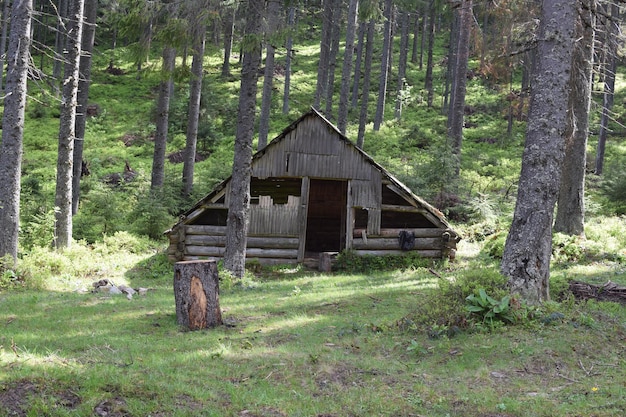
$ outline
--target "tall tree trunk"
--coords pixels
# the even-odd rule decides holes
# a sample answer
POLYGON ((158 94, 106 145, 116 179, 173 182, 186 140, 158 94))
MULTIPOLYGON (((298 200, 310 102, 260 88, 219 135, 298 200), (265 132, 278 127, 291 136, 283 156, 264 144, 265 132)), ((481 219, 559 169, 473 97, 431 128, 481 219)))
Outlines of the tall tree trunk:
POLYGON ((400 23, 401 33, 399 58, 398 69, 398 75, 396 95, 395 117, 398 121, 401 117, 405 97, 404 97, 406 81, 406 70, 408 53, 409 21, 409 13, 405 11, 401 11, 400 23))
MULTIPOLYGON (((458 39, 459 25, 459 14, 454 12, 450 22, 449 45, 447 59, 447 65, 444 86, 443 98, 442 113, 449 116, 450 110, 453 106, 454 95, 453 93, 455 86, 454 70, 457 60, 458 39)), ((448 117, 447 124, 448 130, 450 127, 451 117, 448 117)))
POLYGON ((361 71, 363 52, 363 47, 365 35, 367 28, 367 23, 364 21, 359 23, 358 34, 358 43, 356 51, 355 66, 353 83, 352 88, 351 104, 351 108, 356 108, 358 104, 359 87, 361 75, 361 71))
POLYGON ((362 149, 364 145, 364 137, 368 114, 368 106, 370 91, 369 93, 370 85, 374 36, 375 22, 372 18, 368 24, 367 31, 364 78, 363 82, 361 104, 359 123, 359 127, 357 139, 357 146, 362 149))
POLYGON ((169 118, 169 111, 172 75, 175 67, 176 50, 170 46, 165 46, 163 50, 162 59, 162 71, 157 102, 156 129, 154 143, 154 150, 151 177, 151 189, 154 190, 160 189, 164 183, 164 178, 165 158, 167 141, 169 118))
POLYGON ((225 7, 222 14, 223 23, 224 41, 224 59, 222 65, 221 73, 222 77, 231 77, 230 68, 230 58, 232 50, 234 27, 234 18, 236 11, 236 7, 225 7))
POLYGON ((611 6, 611 17, 607 19, 607 34, 608 44, 605 56, 603 101, 599 135, 596 151, 595 168, 594 174, 598 175, 602 175, 604 166, 604 160, 610 115, 614 102, 615 81, 617 66, 617 59, 618 43, 616 34, 619 33, 619 6, 614 3, 611 6))
POLYGON ((78 211, 80 195, 80 184, 82 169, 82 164, 87 112, 87 108, 89 96, 89 89, 91 81, 91 73, 92 55, 95 37, 97 10, 98 0, 84 0, 84 25, 81 43, 81 52, 79 68, 80 77, 78 86, 75 131, 75 140, 73 158, 72 201, 72 214, 75 215, 78 211))
POLYGON ((70 246, 72 235, 72 186, 75 131, 78 86, 79 82, 79 71, 84 12, 84 0, 70 0, 68 19, 66 23, 66 54, 64 58, 65 63, 60 116, 60 124, 58 146, 55 204, 55 249, 64 248, 70 246))
POLYGON ((333 101, 334 93, 335 75, 337 63, 337 57, 339 49, 341 29, 341 20, 342 16, 341 9, 341 0, 333 0, 333 8, 334 12, 332 22, 332 27, 331 46, 329 54, 328 71, 328 78, 326 90, 325 114, 327 118, 332 120, 333 116, 333 101))
POLYGON ((20 207, 20 190, 21 168, 23 149, 23 138, 29 59, 29 51, 31 43, 31 21, 33 9, 32 0, 23 0, 13 2, 8 53, 7 58, 8 66, 5 89, 4 108, 2 123, 2 140, 0 144, 0 204, 0 257, 9 255, 17 262, 20 207))
POLYGON ((347 26, 346 31, 346 38, 342 71, 342 76, 340 92, 337 126, 341 133, 345 135, 347 125, 350 89, 350 80, 352 73, 352 64, 354 52, 354 47, 355 35, 358 12, 358 0, 350 0, 349 5, 347 26))
POLYGON ((322 31, 321 36, 316 90, 313 107, 319 110, 321 107, 322 98, 326 98, 326 92, 328 85, 329 64, 333 24, 333 4, 334 0, 323 0, 322 31))
POLYGON ((272 43, 272 38, 278 29, 278 18, 281 13, 281 2, 278 0, 267 0, 267 6, 268 32, 266 38, 266 55, 263 86, 261 112, 259 122, 258 150, 263 149, 267 144, 268 140, 273 84, 275 65, 275 49, 272 43))
POLYGON ((582 5, 578 13, 575 36, 578 40, 575 45, 572 60, 572 69, 570 83, 570 89, 568 126, 565 137, 565 153, 554 227, 554 231, 572 235, 584 235, 584 189, 590 105, 591 99, 593 59, 594 53, 595 11, 595 0, 582 0, 582 5))
POLYGON ((378 96, 378 99, 374 121, 374 130, 378 131, 380 128, 384 119, 384 115, 386 96, 387 84, 392 44, 392 30, 391 25, 393 4, 393 0, 385 0, 384 11, 384 34, 382 55, 381 62, 381 71, 378 96))
POLYGON ((193 35, 193 56, 190 81, 190 95, 188 111, 188 121, 186 135, 186 145, 184 155, 182 182, 183 188, 183 196, 190 197, 193 187, 198 130, 200 113, 203 76, 203 63, 205 50, 206 32, 206 22, 202 19, 197 19, 194 24, 193 35))
POLYGON ((564 135, 567 124, 567 116, 572 53, 575 42, 574 29, 577 13, 574 0, 558 3, 551 0, 543 0, 537 49, 537 60, 533 73, 531 100, 517 199, 513 221, 507 237, 500 270, 507 278, 510 291, 533 305, 549 300, 549 281, 552 246, 552 232, 554 208, 558 192, 564 154, 564 135))
POLYGON ((59 81, 61 77, 61 73, 63 68, 64 51, 63 49, 67 41, 65 37, 67 32, 64 28, 64 21, 66 20, 68 13, 68 4, 70 0, 59 0, 58 5, 56 9, 57 13, 57 22, 55 40, 55 58, 53 64, 53 76, 52 74, 54 93, 57 97, 59 93, 59 81))
MULTIPOLYGON (((427 92, 427 105, 429 108, 433 106, 434 93, 433 82, 433 68, 434 64, 433 60, 434 38, 434 32, 435 24, 434 26, 435 14, 435 0, 430 0, 428 7, 428 28, 427 32, 428 36, 427 57, 427 62, 425 80, 425 89, 427 92)), ((426 19, 425 15, 424 19, 426 19)))
POLYGON ((5 59, 5 55, 7 40, 7 35, 9 23, 10 4, 10 0, 4 0, 3 2, 2 21, 1 26, 2 24, 0 39, 0 91, 4 92, 4 77, 5 59))
POLYGON ((289 28, 289 32, 286 43, 285 72, 284 86, 283 93, 283 101, 282 114, 289 114, 289 104, 291 81, 291 61, 293 50, 293 38, 291 33, 293 29, 295 21, 295 7, 290 6, 288 10, 287 24, 289 28))
MULTIPOLYGON (((420 26, 420 15, 419 10, 422 6, 419 6, 414 14, 415 16, 415 20, 413 24, 413 37, 411 45, 412 45, 411 50, 411 56, 410 61, 414 64, 418 63, 418 53, 420 26)), ((423 40, 423 34, 422 37, 423 40)))
POLYGON ((257 38, 260 34, 260 24, 263 14, 264 0, 248 0, 246 18, 246 36, 250 38, 244 51, 241 76, 241 85, 239 99, 235 141, 235 149, 230 187, 229 206, 227 221, 224 261, 224 267, 237 277, 242 277, 245 270, 246 244, 249 221, 250 186, 252 149, 252 141, 254 129, 258 73, 261 57, 261 47, 257 38))
POLYGON ((461 161, 461 151, 463 135, 464 115, 466 87, 468 59, 469 57, 469 44, 471 28, 473 21, 472 4, 472 0, 463 0, 457 10, 459 18, 459 30, 457 40, 457 45, 456 61, 454 67, 454 88, 452 92, 453 97, 451 101, 452 105, 449 112, 449 122, 448 135, 451 141, 452 152, 455 157, 455 178, 459 177, 461 161))

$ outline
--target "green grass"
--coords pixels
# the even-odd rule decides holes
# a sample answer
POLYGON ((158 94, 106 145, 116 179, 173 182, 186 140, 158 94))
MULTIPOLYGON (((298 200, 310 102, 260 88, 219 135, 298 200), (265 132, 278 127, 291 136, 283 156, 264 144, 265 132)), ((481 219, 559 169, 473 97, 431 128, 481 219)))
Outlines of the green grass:
MULTIPOLYGON (((176 325, 171 268, 163 255, 145 247, 146 242, 120 236, 95 247, 77 245, 70 251, 57 255, 57 272, 50 272, 44 290, 21 290, 0 293, 0 404, 0 415, 93 415, 96 408, 109 407, 113 415, 230 416, 363 416, 443 415, 484 416, 622 416, 626 399, 626 364, 624 357, 626 330, 626 309, 616 304, 567 300, 549 303, 535 312, 536 318, 514 326, 497 326, 490 332, 478 325, 449 338, 429 323, 408 322, 422 306, 438 296, 438 276, 451 281, 483 268, 486 283, 493 267, 477 258, 470 243, 462 244, 458 261, 445 266, 363 274, 321 274, 299 268, 265 268, 243 287, 223 280, 220 301, 226 326, 191 333, 176 325), (116 283, 149 288, 148 294, 128 300, 123 296, 79 291, 105 276, 116 283), (559 320, 544 322, 541 318, 558 311, 559 320)), ((555 279, 610 280, 626 285, 624 265, 606 260, 590 268, 562 263, 555 265, 555 279)), ((42 264, 55 264, 41 252, 42 264)))
MULTIPOLYGON (((74 224, 75 238, 84 239, 61 253, 50 251, 58 128, 58 101, 33 87, 27 110, 22 196, 22 237, 17 275, 7 270, 0 278, 0 416, 88 416, 108 408, 110 416, 456 416, 588 416, 605 417, 626 415, 626 308, 613 303, 576 302, 566 295, 569 280, 576 279, 599 285, 610 280, 626 286, 626 218, 614 215, 622 205, 602 197, 602 179, 588 176, 586 239, 556 236, 551 282, 553 300, 514 326, 487 326, 470 321, 460 334, 448 338, 447 313, 463 311, 456 284, 467 293, 486 285, 498 299, 505 291, 497 285, 498 259, 512 215, 524 138, 524 122, 515 122, 511 136, 506 136, 505 97, 510 87, 490 88, 477 76, 468 82, 467 103, 475 111, 466 117, 460 183, 450 187, 446 170, 446 119, 441 113, 444 67, 436 65, 434 108, 427 108, 423 88, 424 73, 411 64, 406 77, 412 88, 412 101, 404 108, 401 120, 393 120, 394 94, 388 95, 385 122, 378 133, 368 124, 364 150, 420 195, 429 198, 451 188, 460 198, 454 226, 463 236, 457 262, 412 270, 324 275, 300 269, 264 269, 241 287, 224 278, 220 300, 227 326, 190 333, 176 325, 171 268, 163 252, 164 243, 140 238, 150 225, 159 234, 175 221, 175 217, 230 174, 238 90, 238 63, 232 58, 232 78, 220 77, 221 51, 209 43, 205 63, 204 126, 199 145, 209 157, 197 163, 194 196, 157 209, 146 196, 152 160, 153 112, 158 82, 159 52, 153 53, 139 80, 125 48, 96 51, 90 102, 100 105, 101 114, 88 120, 84 153, 93 175, 83 181, 81 208, 74 224), (105 278, 119 284, 151 288, 145 297, 127 298, 89 292, 92 282, 105 278), (126 160, 140 175, 131 186, 114 189, 102 185, 104 175, 122 171, 126 160), (104 71, 111 61, 126 73, 116 77, 104 71), (548 323, 541 320, 554 312, 560 319, 548 323)), ((289 115, 281 114, 282 77, 276 79, 269 138, 277 135, 312 105, 320 42, 310 30, 297 32, 289 115)), ((183 148, 187 82, 178 82, 173 100, 168 154, 183 148)), ((620 173, 626 142, 617 134, 607 142, 606 171, 620 173)), ((183 170, 180 164, 166 163, 167 189, 174 196, 183 170)), ((618 74, 615 111, 617 120, 623 120, 624 75, 618 74)), ((351 111, 348 138, 356 140, 358 112, 351 111)), ((369 114, 374 115, 378 68, 375 64, 369 114)), ((445 38, 438 39, 434 62, 443 62, 445 38)), ((597 131, 598 117, 592 117, 591 132, 597 131)), ((594 154, 595 138, 590 137, 589 153, 594 154)), ((397 81, 391 75, 389 92, 397 81)))

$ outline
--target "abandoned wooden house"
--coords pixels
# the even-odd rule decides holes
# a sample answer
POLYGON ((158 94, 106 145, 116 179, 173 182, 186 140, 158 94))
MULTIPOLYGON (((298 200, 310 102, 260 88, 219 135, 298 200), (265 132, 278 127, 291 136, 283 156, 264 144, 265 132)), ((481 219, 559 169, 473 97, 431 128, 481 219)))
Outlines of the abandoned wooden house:
MULTIPOLYGON (((303 263, 305 259, 318 258, 320 253, 339 252, 348 248, 360 255, 378 255, 415 253, 428 258, 453 258, 459 237, 450 227, 442 213, 412 192, 343 135, 317 111, 311 110, 289 126, 263 149, 255 154, 252 161, 251 195, 246 260, 256 259, 261 264, 303 263)), ((166 232, 170 241, 168 254, 171 261, 221 258, 224 254, 226 223, 229 202, 230 178, 222 182, 209 194, 181 216, 179 222, 166 232)))

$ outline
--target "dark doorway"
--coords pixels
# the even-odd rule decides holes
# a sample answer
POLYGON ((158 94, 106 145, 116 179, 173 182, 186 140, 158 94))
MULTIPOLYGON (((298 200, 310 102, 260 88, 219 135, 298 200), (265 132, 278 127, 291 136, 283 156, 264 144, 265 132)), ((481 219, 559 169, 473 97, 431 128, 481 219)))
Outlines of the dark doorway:
POLYGON ((345 247, 345 231, 347 192, 347 181, 322 180, 310 179, 306 240, 306 252, 339 252, 345 247))

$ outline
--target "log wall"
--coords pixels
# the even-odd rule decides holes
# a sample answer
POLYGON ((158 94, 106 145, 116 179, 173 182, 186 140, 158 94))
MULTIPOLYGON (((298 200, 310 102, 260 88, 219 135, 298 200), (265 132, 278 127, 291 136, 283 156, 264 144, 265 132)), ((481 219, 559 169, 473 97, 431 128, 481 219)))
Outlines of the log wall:
MULTIPOLYGON (((405 255, 409 252, 400 250, 398 235, 400 231, 405 230, 413 232, 416 237, 414 249, 410 252, 428 258, 454 257, 456 242, 445 241, 442 237, 447 232, 443 229, 431 228, 422 229, 382 229, 379 234, 375 235, 368 234, 366 229, 353 229, 351 246, 357 255, 405 255)), ((168 251, 169 258, 173 261, 206 259, 223 257, 226 240, 226 226, 186 225, 183 232, 169 233, 170 245, 168 251)), ((271 236, 249 235, 247 242, 247 259, 255 259, 264 264, 297 263, 299 259, 300 237, 296 234, 292 235, 271 236)))

